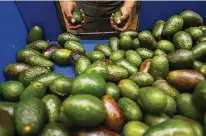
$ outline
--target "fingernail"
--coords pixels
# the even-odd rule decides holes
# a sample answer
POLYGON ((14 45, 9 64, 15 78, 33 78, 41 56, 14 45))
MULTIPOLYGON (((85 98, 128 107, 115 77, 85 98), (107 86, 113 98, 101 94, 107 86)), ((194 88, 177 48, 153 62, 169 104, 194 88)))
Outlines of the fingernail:
POLYGON ((75 19, 72 18, 71 21, 73 23, 75 23, 75 19))
POLYGON ((117 22, 117 24, 120 24, 121 22, 120 18, 117 22))

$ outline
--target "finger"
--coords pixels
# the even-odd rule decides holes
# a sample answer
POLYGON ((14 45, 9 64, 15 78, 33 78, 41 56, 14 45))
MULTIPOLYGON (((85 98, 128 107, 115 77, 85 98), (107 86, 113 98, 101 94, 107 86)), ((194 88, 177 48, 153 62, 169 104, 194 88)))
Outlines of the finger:
POLYGON ((65 15, 67 19, 69 19, 72 24, 75 23, 75 19, 73 17, 72 13, 68 11, 65 11, 65 15))
POLYGON ((77 25, 75 26, 71 26, 71 29, 77 29, 81 27, 81 25, 77 25))
POLYGON ((110 23, 112 28, 114 28, 113 25, 114 27, 114 23, 112 17, 110 17, 110 23))
POLYGON ((125 25, 122 29, 124 30, 128 29, 130 25, 130 21, 127 21, 125 25))
POLYGON ((82 14, 82 23, 85 22, 86 18, 85 19, 85 14, 82 14))
POLYGON ((115 25, 113 26, 115 30, 119 31, 123 31, 122 28, 120 28, 115 25))
POLYGON ((129 15, 124 15, 120 17, 120 20, 123 21, 129 18, 129 15))

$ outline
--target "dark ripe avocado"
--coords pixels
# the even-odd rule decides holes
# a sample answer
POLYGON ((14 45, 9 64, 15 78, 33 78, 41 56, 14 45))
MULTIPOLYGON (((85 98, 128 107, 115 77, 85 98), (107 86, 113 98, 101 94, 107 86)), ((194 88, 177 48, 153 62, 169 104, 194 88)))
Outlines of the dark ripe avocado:
POLYGON ((41 101, 42 100, 34 97, 30 97, 32 98, 23 99, 25 100, 19 102, 16 107, 15 109, 14 116, 14 122, 16 130, 18 134, 23 136, 24 135, 37 135, 37 133, 39 133, 43 126, 46 120, 46 105, 41 101))
POLYGON ((20 50, 19 50, 16 55, 16 60, 19 62, 25 62, 25 59, 30 56, 32 55, 41 56, 41 53, 38 51, 37 50, 28 48, 29 49, 25 48, 20 50))
POLYGON ((7 65, 4 69, 4 74, 5 78, 12 78, 16 79, 17 77, 17 80, 19 76, 21 72, 22 72, 30 68, 31 68, 31 66, 23 63, 14 63, 7 65))
POLYGON ((71 33, 67 32, 66 32, 59 34, 57 38, 57 42, 61 45, 63 46, 65 43, 65 42, 70 40, 79 41, 80 39, 76 36, 71 33))
POLYGON ((49 45, 42 53, 42 56, 45 58, 50 60, 52 57, 52 53, 58 49, 63 48, 58 44, 53 44, 49 45))
POLYGON ((182 29, 184 22, 182 17, 178 15, 174 15, 169 18, 164 26, 162 33, 163 36, 170 36, 174 35, 174 34, 182 29))
POLYGON ((77 94, 79 95, 74 95, 69 97, 64 100, 63 105, 63 110, 69 118, 70 116, 73 121, 74 121, 76 125, 83 127, 96 127, 105 121, 106 117, 106 112, 102 101, 96 97, 92 95, 86 94, 77 94))
POLYGON ((140 32, 138 36, 138 37, 140 44, 141 47, 144 47, 152 50, 156 48, 157 43, 155 38, 153 36, 150 31, 146 30, 145 30, 141 32, 140 32))
POLYGON ((168 120, 161 123, 157 125, 155 125, 149 128, 144 135, 145 136, 165 136, 169 135, 174 136, 177 134, 180 134, 182 136, 196 136, 195 132, 194 131, 190 125, 190 124, 185 122, 181 120, 175 119, 168 119, 168 120))
POLYGON ((77 52, 83 54, 85 53, 85 49, 84 48, 79 42, 70 40, 71 41, 67 41, 64 45, 64 48, 69 50, 73 52, 77 52))
POLYGON ((87 74, 83 74, 76 77, 76 79, 74 79, 72 87, 72 91, 71 93, 72 95, 81 94, 90 94, 101 98, 104 94, 105 96, 106 90, 106 83, 104 79, 99 75, 94 73, 85 73, 87 74))
POLYGON ((46 49, 49 45, 47 41, 42 40, 39 40, 32 42, 27 45, 26 46, 25 48, 33 49, 37 50, 41 52, 46 49))
POLYGON ((143 136, 146 131, 146 130, 150 127, 145 124, 145 123, 138 121, 131 121, 126 124, 125 125, 123 129, 123 135, 126 136, 133 136, 135 133, 135 136, 143 136))
POLYGON ((71 135, 63 125, 59 123, 48 123, 50 124, 46 124, 43 129, 40 135, 41 136, 71 136, 71 135))
POLYGON ((190 10, 186 10, 182 12, 181 11, 180 16, 183 18, 184 22, 184 27, 186 28, 194 26, 198 26, 203 25, 203 19, 197 12, 190 10))
POLYGON ((8 112, 5 111, 0 109, 0 136, 14 136, 14 129, 13 120, 11 116, 10 116, 8 112))
POLYGON ((28 85, 38 77, 44 74, 51 72, 51 70, 47 68, 38 66, 34 66, 36 67, 33 67, 22 72, 19 77, 19 81, 23 83, 24 85, 28 85))
POLYGON ((28 43, 33 42, 37 40, 43 40, 44 36, 43 31, 40 26, 33 26, 29 32, 28 37, 28 43))
POLYGON ((155 38, 158 40, 160 40, 162 36, 162 32, 165 24, 166 22, 162 20, 157 21, 154 25, 152 30, 152 34, 154 37, 155 38))
POLYGON ((73 17, 75 21, 74 24, 77 25, 81 24, 82 22, 82 14, 79 8, 74 8, 72 12, 73 17))
POLYGON ((7 81, 0 84, 0 93, 2 96, 3 100, 10 101, 18 101, 22 92, 23 92, 25 88, 23 84, 21 82, 15 81, 10 81, 12 80, 8 81, 7 81))

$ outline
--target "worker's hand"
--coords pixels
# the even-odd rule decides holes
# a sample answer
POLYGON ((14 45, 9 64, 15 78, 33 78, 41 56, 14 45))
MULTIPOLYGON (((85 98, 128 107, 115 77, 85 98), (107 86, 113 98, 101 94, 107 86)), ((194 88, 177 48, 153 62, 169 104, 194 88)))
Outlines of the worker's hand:
POLYGON ((82 26, 85 22, 85 16, 81 8, 80 10, 82 14, 82 19, 83 17, 82 22, 82 24, 80 25, 74 25, 75 21, 75 19, 73 17, 72 12, 74 8, 78 8, 77 4, 75 2, 69 1, 61 1, 62 13, 63 11, 64 20, 66 24, 67 29, 77 29, 81 27, 82 27, 82 26))
POLYGON ((124 7, 120 8, 120 10, 122 14, 121 18, 117 21, 117 24, 121 24, 123 21, 126 22, 124 26, 121 28, 114 24, 114 19, 113 18, 114 14, 112 14, 111 18, 110 16, 110 21, 112 28, 113 28, 118 31, 123 31, 127 29, 128 29, 129 25, 130 27, 131 21, 131 15, 132 9, 127 8, 129 7, 123 6, 124 7))

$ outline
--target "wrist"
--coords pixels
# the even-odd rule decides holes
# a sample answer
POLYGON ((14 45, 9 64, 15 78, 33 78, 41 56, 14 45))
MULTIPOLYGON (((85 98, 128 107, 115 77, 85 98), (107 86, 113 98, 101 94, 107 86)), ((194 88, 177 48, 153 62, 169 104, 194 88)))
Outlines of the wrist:
POLYGON ((136 2, 134 1, 125 1, 123 7, 123 8, 127 9, 131 14, 134 7, 136 2))

